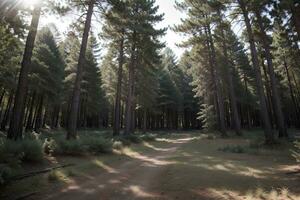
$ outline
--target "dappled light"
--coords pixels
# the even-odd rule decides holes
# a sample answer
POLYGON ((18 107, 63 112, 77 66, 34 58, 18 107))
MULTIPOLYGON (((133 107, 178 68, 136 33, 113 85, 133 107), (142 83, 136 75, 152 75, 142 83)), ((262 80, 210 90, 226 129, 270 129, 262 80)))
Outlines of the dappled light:
POLYGON ((108 172, 109 173, 115 174, 119 173, 118 171, 111 167, 105 164, 101 161, 97 159, 93 160, 95 161, 91 161, 99 167, 102 168, 108 172))
POLYGON ((49 176, 50 183, 62 183, 59 190, 55 187, 51 188, 42 199, 52 200, 61 199, 67 200, 80 199, 120 199, 124 200, 143 199, 150 199, 171 200, 175 199, 216 200, 289 200, 295 200, 300 199, 299 178, 285 173, 299 169, 297 165, 287 165, 291 162, 284 152, 277 154, 276 160, 263 154, 258 156, 245 153, 239 154, 221 152, 217 149, 224 144, 245 143, 240 139, 216 139, 207 141, 207 136, 193 136, 189 134, 179 134, 164 137, 152 142, 144 142, 140 144, 113 150, 115 154, 104 156, 93 156, 88 158, 62 157, 55 159, 50 159, 52 164, 59 164, 61 160, 77 164, 70 169, 64 169, 54 170, 49 176))
MULTIPOLYGON (((167 165, 174 164, 177 162, 173 161, 168 161, 168 160, 152 158, 152 157, 141 154, 140 153, 135 151, 130 148, 124 148, 120 153, 132 158, 141 160, 141 161, 145 162, 149 162, 150 164, 157 165, 167 165)), ((177 149, 172 149, 172 153, 175 150, 177 149)))
POLYGON ((85 0, 0 0, 0 200, 211 200, 300 200, 300 18, 300 0, 85 0))
POLYGON ((132 185, 127 188, 125 188, 126 192, 127 190, 133 193, 133 195, 139 198, 156 198, 160 196, 153 194, 152 194, 144 191, 142 187, 140 186, 134 185, 132 185))
POLYGON ((204 189, 194 190, 193 192, 202 196, 208 195, 206 197, 209 199, 216 199, 237 200, 296 200, 300 197, 283 188, 273 189, 269 191, 265 191, 264 189, 260 188, 255 188, 257 189, 247 191, 246 194, 242 194, 236 191, 233 191, 224 189, 220 189, 208 188, 209 189, 204 189))

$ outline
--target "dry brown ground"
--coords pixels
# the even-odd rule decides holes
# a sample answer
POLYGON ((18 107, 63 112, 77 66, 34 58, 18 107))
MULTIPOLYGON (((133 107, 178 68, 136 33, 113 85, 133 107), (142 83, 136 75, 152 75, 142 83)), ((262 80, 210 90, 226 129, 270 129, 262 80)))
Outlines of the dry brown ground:
POLYGON ((247 145, 247 139, 220 139, 208 140, 205 135, 177 134, 162 138, 158 141, 130 147, 117 152, 118 155, 110 155, 86 158, 59 158, 57 162, 76 162, 76 166, 70 169, 58 170, 55 174, 61 179, 50 183, 42 183, 42 191, 32 197, 32 199, 59 200, 127 200, 141 199, 182 200, 222 200, 262 199, 267 200, 293 200, 300 199, 300 177, 285 174, 296 167, 295 162, 289 155, 288 149, 276 150, 265 150, 257 154, 242 153, 242 154, 227 153, 217 150, 222 146, 239 144, 240 145, 247 145))

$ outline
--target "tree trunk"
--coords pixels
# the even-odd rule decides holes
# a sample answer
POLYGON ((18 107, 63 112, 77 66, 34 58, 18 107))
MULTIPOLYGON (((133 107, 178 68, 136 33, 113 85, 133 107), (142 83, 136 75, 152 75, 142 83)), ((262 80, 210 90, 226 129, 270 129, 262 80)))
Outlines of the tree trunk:
POLYGON ((42 125, 42 116, 43 106, 44 100, 44 96, 42 93, 39 104, 37 108, 37 112, 35 120, 34 130, 37 132, 39 131, 42 125))
POLYGON ((121 101, 121 95, 123 70, 124 54, 124 40, 123 35, 122 38, 120 40, 119 51, 118 76, 117 87, 116 92, 115 105, 114 116, 113 135, 115 136, 119 135, 120 129, 120 119, 121 101))
POLYGON ((217 100, 218 109, 219 113, 220 131, 222 135, 223 136, 227 136, 225 122, 224 102, 219 78, 219 72, 216 59, 216 54, 213 40, 209 24, 207 27, 207 29, 208 37, 211 54, 211 59, 213 70, 213 79, 215 87, 216 94, 217 100))
POLYGON ((46 128, 47 122, 47 120, 49 109, 47 101, 46 101, 45 105, 45 109, 44 113, 43 118, 42 128, 46 128))
POLYGON ((13 99, 13 94, 14 94, 12 90, 9 96, 8 100, 4 114, 1 124, 1 130, 4 131, 6 130, 6 127, 9 120, 11 108, 12 103, 13 99))
MULTIPOLYGON (((136 47, 135 42, 132 46, 131 51, 131 60, 129 65, 129 69, 128 74, 129 72, 128 85, 128 90, 125 114, 125 130, 124 134, 127 135, 129 135, 132 129, 132 121, 134 120, 132 114, 133 109, 134 87, 134 76, 135 66, 136 60, 135 62, 136 52, 136 47)), ((135 40, 136 34, 134 31, 133 36, 133 41, 135 40)))
POLYGON ((265 97, 262 80, 259 64, 257 52, 254 40, 254 36, 253 34, 251 25, 247 10, 245 4, 244 0, 238 0, 239 5, 242 11, 242 12, 246 26, 250 47, 252 63, 253 65, 256 78, 256 84, 259 100, 260 110, 260 114, 263 124, 265 136, 265 143, 268 144, 273 144, 274 142, 274 137, 270 122, 265 97))
MULTIPOLYGON (((232 66, 229 65, 229 56, 228 56, 226 40, 225 34, 223 29, 222 28, 221 32, 223 51, 225 59, 225 68, 226 78, 228 83, 228 87, 230 99, 230 101, 233 117, 234 125, 236 134, 239 136, 241 136, 242 135, 240 118, 238 112, 236 97, 235 91, 234 90, 234 86, 232 76, 232 66)), ((221 15, 222 14, 219 14, 220 16, 219 16, 221 20, 221 15)))
POLYGON ((76 129, 77 131, 77 126, 78 114, 80 99, 81 87, 81 83, 83 74, 83 70, 85 59, 87 44, 88 40, 92 17, 94 4, 94 0, 90 0, 89 2, 87 14, 84 29, 81 45, 78 62, 77 71, 74 86, 73 92, 69 117, 68 123, 67 138, 68 139, 75 139, 77 136, 76 129))
POLYGON ((13 110, 12 117, 8 133, 7 138, 16 140, 22 138, 23 126, 23 122, 25 102, 26 95, 27 91, 28 79, 28 75, 30 71, 31 67, 31 59, 35 41, 41 10, 41 5, 37 3, 33 11, 32 19, 29 32, 27 38, 21 66, 21 70, 19 75, 19 79, 16 92, 13 110))
POLYGON ((274 105, 273 107, 272 95, 270 86, 269 81, 270 83, 266 67, 264 62, 264 58, 260 58, 262 59, 261 65, 262 63, 262 71, 265 78, 265 82, 264 87, 265 87, 266 99, 267 106, 269 113, 271 126, 273 129, 274 119, 273 117, 274 115, 273 109, 274 105))
POLYGON ((277 126, 279 130, 279 137, 288 137, 287 128, 286 130, 285 122, 282 109, 281 101, 278 89, 278 83, 275 74, 273 64, 272 56, 270 51, 270 47, 263 23, 262 21, 261 14, 257 9, 256 11, 256 16, 258 23, 260 31, 262 44, 265 51, 265 56, 267 61, 267 65, 270 78, 271 88, 272 94, 273 108, 275 113, 277 126))
POLYGON ((4 99, 5 93, 6 93, 4 89, 3 89, 1 94, 0 97, 0 122, 1 120, 2 114, 4 107, 3 109, 4 103, 4 99))
POLYGON ((33 122, 32 124, 33 114, 34 105, 35 101, 36 94, 35 90, 32 95, 31 103, 29 109, 29 114, 27 120, 25 131, 28 132, 26 131, 31 131, 33 127, 32 126, 33 122))
POLYGON ((285 58, 284 61, 284 67, 286 72, 288 83, 289 88, 290 92, 290 95, 295 108, 296 121, 294 121, 298 124, 300 124, 300 112, 299 107, 297 103, 296 96, 295 98, 293 87, 291 82, 291 78, 289 72, 287 64, 285 58))
POLYGON ((147 129, 147 111, 148 110, 144 109, 143 114, 143 133, 146 133, 147 129))
POLYGON ((292 2, 293 5, 291 5, 291 11, 292 17, 291 15, 292 22, 294 26, 297 33, 298 39, 299 42, 300 40, 300 5, 298 1, 297 6, 294 4, 297 4, 292 2))

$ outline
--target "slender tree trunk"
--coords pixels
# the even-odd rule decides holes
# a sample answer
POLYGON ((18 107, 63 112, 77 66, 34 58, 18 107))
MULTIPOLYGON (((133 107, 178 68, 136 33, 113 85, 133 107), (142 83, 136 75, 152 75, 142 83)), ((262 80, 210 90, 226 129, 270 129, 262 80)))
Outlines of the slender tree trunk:
MULTIPOLYGON (((3 89, 0 95, 0 105, 2 105, 2 102, 4 98, 5 94, 5 90, 3 89)), ((2 110, 1 106, 0 109, 2 110)), ((1 117, 1 116, 0 115, 0 117, 1 117)))
POLYGON ((267 61, 267 65, 270 78, 271 87, 272 95, 273 107, 275 114, 276 118, 277 126, 279 130, 279 137, 288 137, 287 129, 286 129, 284 117, 282 109, 281 101, 278 89, 278 82, 276 78, 274 70, 272 57, 270 49, 270 47, 266 33, 265 28, 262 21, 261 14, 257 9, 256 12, 256 16, 260 30, 262 44, 265 51, 265 56, 267 61))
POLYGON ((48 114, 49 110, 47 100, 45 104, 45 109, 43 117, 43 121, 42 126, 44 129, 46 127, 48 114))
POLYGON ((296 7, 296 3, 292 2, 290 3, 294 5, 291 5, 291 11, 292 17, 291 15, 292 23, 294 26, 297 33, 298 39, 299 42, 300 40, 300 6, 298 1, 297 5, 296 7))
POLYGON ((0 96, 0 122, 2 118, 1 117, 2 117, 2 113, 4 108, 3 109, 4 103, 4 99, 5 93, 6 93, 4 89, 3 88, 1 95, 0 96))
POLYGON ((11 108, 13 101, 14 94, 12 90, 9 95, 8 101, 6 107, 3 118, 1 124, 1 130, 4 131, 6 130, 6 127, 9 120, 11 108))
POLYGON ((270 86, 269 81, 270 83, 268 76, 267 70, 264 62, 264 58, 262 58, 262 71, 265 78, 265 82, 264 87, 265 87, 266 99, 267 106, 269 113, 271 126, 273 129, 274 120, 273 115, 274 117, 274 113, 272 108, 274 107, 273 104, 272 99, 272 95, 270 86))
POLYGON ((84 30, 81 45, 78 62, 76 75, 73 92, 69 117, 68 123, 67 138, 68 139, 75 139, 77 136, 76 129, 77 131, 77 125, 79 106, 80 101, 81 85, 82 78, 83 74, 83 70, 85 59, 87 45, 91 23, 94 5, 94 0, 90 0, 89 2, 87 14, 85 22, 84 30))
POLYGON ((144 109, 143 114, 143 133, 146 133, 147 129, 147 111, 148 110, 144 109))
POLYGON ((21 66, 21 70, 19 75, 19 79, 16 92, 11 122, 7 136, 8 139, 12 139, 16 140, 22 138, 23 126, 23 121, 25 104, 25 100, 27 91, 28 79, 28 75, 30 71, 31 67, 31 59, 35 40, 39 21, 41 10, 41 5, 37 3, 33 11, 32 19, 29 32, 27 38, 21 66))
POLYGON ((34 130, 37 132, 39 131, 42 125, 42 115, 44 100, 44 96, 42 93, 39 104, 37 108, 37 114, 35 120, 34 130))
POLYGON ((273 144, 274 142, 274 137, 270 122, 270 119, 268 113, 265 97, 262 80, 259 64, 258 57, 253 34, 251 25, 247 10, 245 4, 244 0, 238 0, 239 5, 242 11, 242 12, 246 26, 250 47, 252 63, 253 65, 256 78, 256 83, 257 91, 259 99, 260 110, 260 114, 263 124, 265 136, 265 143, 268 144, 273 144))
POLYGON ((27 119, 26 128, 25 127, 26 132, 29 131, 31 131, 33 127, 32 126, 33 111, 34 107, 35 100, 36 94, 35 90, 32 95, 31 103, 29 109, 29 114, 27 119))
POLYGON ((220 127, 220 131, 222 135, 223 136, 227 136, 226 129, 225 120, 224 101, 222 93, 221 88, 219 77, 219 72, 216 60, 216 54, 213 40, 209 24, 207 27, 207 29, 208 37, 210 45, 211 57, 213 69, 213 78, 215 85, 216 94, 218 107, 219 113, 220 127))
POLYGON ((114 118, 113 135, 115 136, 119 135, 120 129, 120 119, 121 101, 121 94, 123 70, 124 54, 124 38, 122 35, 122 37, 120 40, 119 51, 118 76, 117 87, 116 92, 115 107, 114 114, 114 118))
MULTIPOLYGON (((134 87, 134 75, 136 59, 136 46, 137 45, 133 44, 131 50, 131 60, 129 65, 129 69, 128 74, 129 72, 128 85, 128 90, 125 114, 125 130, 124 134, 127 135, 129 135, 132 129, 132 121, 134 120, 132 114, 133 109, 134 87)), ((134 31, 133 36, 133 40, 135 40, 136 34, 134 31)))

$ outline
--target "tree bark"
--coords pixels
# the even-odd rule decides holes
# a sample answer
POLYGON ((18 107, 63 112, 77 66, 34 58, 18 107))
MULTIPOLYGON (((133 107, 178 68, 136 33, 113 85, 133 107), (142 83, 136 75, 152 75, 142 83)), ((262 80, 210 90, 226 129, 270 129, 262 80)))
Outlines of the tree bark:
MULTIPOLYGON (((225 59, 225 68, 226 78, 228 83, 228 87, 230 99, 230 101, 233 117, 234 125, 236 134, 239 136, 241 136, 242 135, 240 118, 238 112, 236 97, 236 95, 234 89, 233 81, 232 76, 232 66, 229 65, 229 58, 227 50, 226 37, 223 28, 221 28, 221 32, 223 51, 225 59)), ((220 15, 219 17, 221 18, 221 15, 219 14, 220 15)))
POLYGON ((254 37, 250 21, 244 0, 238 0, 239 5, 242 11, 242 12, 246 26, 250 47, 252 63, 253 65, 256 78, 256 84, 258 96, 259 97, 260 113, 261 119, 263 123, 265 138, 265 143, 268 144, 273 144, 274 142, 274 137, 270 122, 270 119, 268 113, 263 86, 261 74, 259 64, 256 46, 255 45, 254 37))
POLYGON ((143 133, 146 133, 147 129, 147 111, 148 110, 144 109, 143 114, 143 133))
POLYGON ((43 106, 44 100, 44 96, 42 93, 40 100, 40 101, 37 108, 37 112, 35 120, 34 130, 37 132, 38 132, 42 125, 42 116, 43 106))
MULTIPOLYGON (((119 51, 118 76, 117 87, 116 92, 115 105, 114 116, 113 135, 115 136, 119 135, 120 129, 120 119, 121 101, 121 96, 123 73, 124 52, 124 37, 122 36, 121 40, 120 38, 119 51)), ((122 32, 124 32, 123 30, 122 32)))
POLYGON ((8 133, 7 138, 17 140, 22 138, 23 126, 23 119, 24 115, 25 101, 27 91, 28 79, 28 75, 30 71, 31 67, 31 61, 33 49, 40 17, 41 9, 41 5, 37 3, 33 11, 32 19, 29 32, 27 37, 21 66, 21 70, 19 75, 19 79, 16 92, 13 110, 11 121, 8 133))
POLYGON ((291 3, 294 5, 291 5, 291 11, 292 17, 291 15, 293 26, 294 24, 295 29, 297 33, 298 39, 299 42, 300 40, 300 6, 299 1, 297 5, 296 6, 294 2, 291 3))
POLYGON ((28 132, 26 131, 31 131, 33 127, 32 126, 33 122, 32 124, 33 112, 34 106, 36 94, 35 90, 32 95, 31 104, 30 103, 29 114, 27 120, 25 131, 28 132))
POLYGON ((288 83, 289 88, 290 92, 290 95, 295 108, 295 112, 296 118, 295 122, 298 124, 300 123, 300 112, 299 107, 297 103, 296 97, 295 96, 293 87, 291 82, 291 78, 289 72, 287 64, 285 59, 283 61, 284 63, 283 64, 286 72, 288 83))
POLYGON ((87 14, 85 22, 84 30, 81 45, 78 62, 77 71, 74 86, 73 92, 69 117, 68 123, 67 138, 68 140, 77 138, 77 132, 76 134, 77 126, 78 114, 80 99, 81 87, 81 83, 83 75, 83 70, 85 59, 87 45, 91 23, 94 5, 94 0, 90 0, 89 2, 87 14))
POLYGON ((6 127, 9 120, 11 108, 12 103, 14 95, 13 97, 13 93, 14 94, 12 90, 9 95, 8 101, 6 107, 3 118, 1 124, 1 130, 4 131, 6 130, 6 127))
POLYGON ((256 11, 256 16, 258 23, 260 31, 261 37, 261 41, 263 45, 263 47, 265 51, 265 55, 267 62, 268 71, 270 78, 270 82, 272 94, 273 107, 275 114, 277 126, 279 130, 279 137, 288 137, 287 128, 286 130, 285 122, 282 109, 281 101, 278 89, 278 83, 275 74, 274 70, 272 57, 270 49, 270 47, 266 33, 266 31, 262 21, 261 14, 257 9, 256 11))
POLYGON ((209 43, 210 45, 209 44, 211 55, 211 62, 213 69, 213 74, 212 72, 214 84, 216 93, 218 108, 219 113, 220 131, 222 135, 223 136, 227 136, 226 129, 225 120, 224 101, 221 89, 219 77, 219 70, 217 69, 216 54, 213 40, 211 32, 210 25, 207 26, 207 31, 209 43))
POLYGON ((134 43, 131 48, 131 60, 129 65, 129 69, 128 74, 129 72, 128 85, 128 90, 125 114, 125 130, 124 134, 127 135, 128 135, 131 133, 133 121, 134 120, 132 114, 133 116, 133 107, 134 89, 134 76, 135 66, 136 60, 135 62, 136 53, 136 49, 135 40, 136 34, 134 31, 133 35, 133 39, 134 43))

